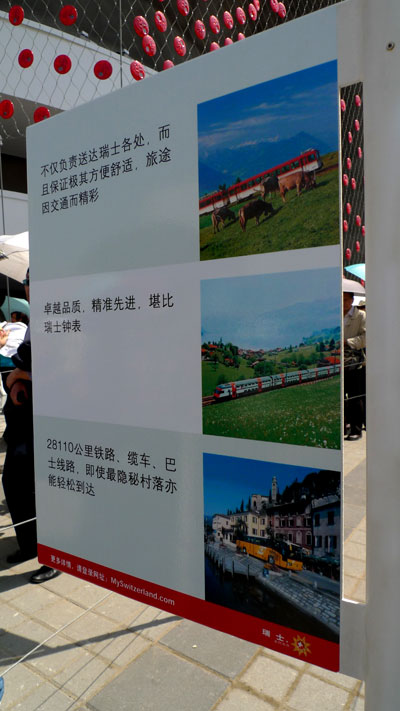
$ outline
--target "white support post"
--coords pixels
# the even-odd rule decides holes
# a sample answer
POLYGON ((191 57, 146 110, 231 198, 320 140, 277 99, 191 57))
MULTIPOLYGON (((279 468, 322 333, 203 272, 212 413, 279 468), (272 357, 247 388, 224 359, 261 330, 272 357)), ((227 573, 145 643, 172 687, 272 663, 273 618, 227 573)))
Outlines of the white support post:
POLYGON ((361 20, 363 29, 363 56, 365 152, 366 221, 367 353, 367 597, 366 622, 366 711, 396 711, 400 704, 400 433, 400 330, 398 322, 400 307, 400 186, 398 159, 400 149, 400 0, 364 0, 361 20))

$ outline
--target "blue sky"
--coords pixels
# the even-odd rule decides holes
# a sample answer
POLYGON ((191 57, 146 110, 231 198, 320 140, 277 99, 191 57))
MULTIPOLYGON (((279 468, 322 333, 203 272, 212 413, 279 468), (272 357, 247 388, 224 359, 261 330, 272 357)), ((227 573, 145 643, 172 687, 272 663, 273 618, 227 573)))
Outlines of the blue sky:
POLYGON ((217 149, 242 148, 262 142, 277 142, 291 137, 303 131, 320 139, 336 150, 338 145, 338 121, 337 62, 332 61, 223 96, 198 106, 199 160, 204 161, 217 149))
POLYGON ((272 477, 277 476, 279 491, 282 493, 286 486, 291 484, 296 478, 301 482, 308 473, 321 470, 308 467, 294 466, 248 459, 209 454, 205 453, 203 457, 204 492, 204 513, 209 516, 218 513, 226 513, 227 508, 234 510, 241 505, 242 498, 246 507, 250 494, 256 493, 268 495, 271 487, 272 477))
POLYGON ((340 325, 340 271, 337 267, 275 274, 203 280, 201 286, 202 341, 217 341, 221 338, 223 342, 230 342, 242 348, 267 349, 298 344, 304 338, 324 328, 334 328, 340 325))

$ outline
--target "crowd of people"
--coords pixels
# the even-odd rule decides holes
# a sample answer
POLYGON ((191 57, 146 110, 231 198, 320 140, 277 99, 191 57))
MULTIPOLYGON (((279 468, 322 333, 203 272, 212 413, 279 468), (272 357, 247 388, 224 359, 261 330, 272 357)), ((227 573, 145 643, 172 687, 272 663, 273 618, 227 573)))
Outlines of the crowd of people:
MULTIPOLYGON (((6 397, 3 412, 6 422, 6 428, 4 435, 7 445, 7 449, 3 472, 2 482, 7 505, 14 525, 18 545, 18 549, 6 558, 7 563, 14 565, 37 557, 37 540, 35 494, 34 459, 32 389, 31 364, 31 349, 30 330, 27 317, 19 312, 12 312, 10 322, 2 322, 0 329, 0 354, 2 358, 2 376, 6 397), (8 359, 8 363, 3 360, 8 359)), ((60 571, 47 566, 42 566, 30 576, 30 582, 34 584, 42 583, 59 575, 60 571)), ((29 269, 24 284, 27 302, 29 302, 29 269)))
POLYGON ((366 428, 366 342, 366 323, 365 300, 357 306, 354 305, 354 293, 345 291, 343 295, 343 352, 344 386, 344 432, 346 440, 354 440, 362 438, 362 430, 366 428))

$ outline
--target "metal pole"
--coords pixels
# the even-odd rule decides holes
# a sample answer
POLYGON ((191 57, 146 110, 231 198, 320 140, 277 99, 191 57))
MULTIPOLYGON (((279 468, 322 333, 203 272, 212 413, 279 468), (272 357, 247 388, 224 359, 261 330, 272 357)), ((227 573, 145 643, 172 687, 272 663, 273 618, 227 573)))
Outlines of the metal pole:
MULTIPOLYGON (((0 135, 0 194, 1 198, 2 218, 2 224, 3 232, 2 234, 6 235, 5 220, 4 198, 3 191, 4 191, 3 184, 2 160, 2 151, 3 141, 0 135)), ((6 289, 7 293, 8 305, 10 302, 9 298, 10 296, 10 291, 9 278, 6 274, 6 289)))
POLYGON ((123 26, 122 21, 122 0, 119 0, 119 42, 120 64, 120 86, 122 89, 123 85, 123 76, 122 69, 123 71, 122 56, 123 52, 122 29, 123 26))
POLYGON ((364 0, 362 21, 363 31, 366 218, 367 352, 367 386, 368 400, 373 406, 367 408, 367 565, 366 650, 366 711, 393 711, 399 708, 400 689, 399 604, 400 576, 400 446, 399 429, 400 407, 400 375, 397 355, 400 347, 400 333, 396 323, 400 297, 399 201, 400 193, 396 161, 400 122, 400 0, 364 0))

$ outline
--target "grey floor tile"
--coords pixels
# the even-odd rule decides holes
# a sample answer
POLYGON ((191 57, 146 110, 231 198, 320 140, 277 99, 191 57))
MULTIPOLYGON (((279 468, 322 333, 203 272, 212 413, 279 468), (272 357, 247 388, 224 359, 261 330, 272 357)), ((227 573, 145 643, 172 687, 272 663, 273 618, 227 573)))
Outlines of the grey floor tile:
POLYGON ((87 704, 92 711, 100 711, 130 711, 134 708, 144 711, 174 711, 210 711, 228 686, 227 682, 191 663, 181 659, 166 651, 153 647, 110 683, 87 704))
POLYGON ((257 646, 234 637, 216 631, 199 624, 184 620, 180 625, 168 633, 162 640, 162 644, 230 678, 234 678, 243 668, 258 650, 257 646))

